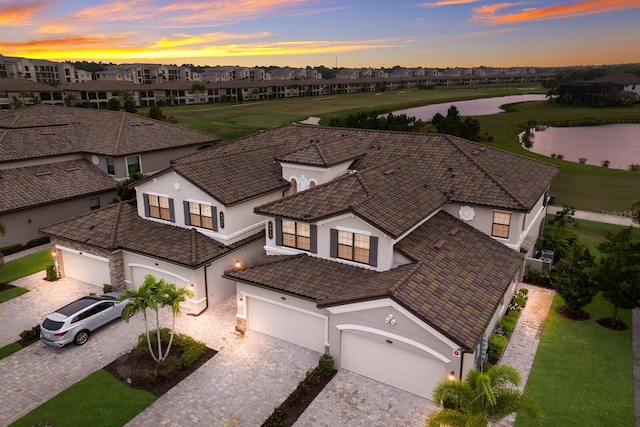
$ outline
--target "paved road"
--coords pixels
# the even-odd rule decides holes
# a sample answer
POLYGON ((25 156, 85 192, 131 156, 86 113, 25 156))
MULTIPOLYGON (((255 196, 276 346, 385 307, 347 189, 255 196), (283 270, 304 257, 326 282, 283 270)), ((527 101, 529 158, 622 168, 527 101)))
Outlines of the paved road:
MULTIPOLYGON (((573 218, 599 222, 627 226, 639 227, 640 224, 634 223, 632 220, 634 213, 630 211, 619 211, 611 210, 613 211, 592 212, 576 210, 573 218)), ((554 214, 562 210, 564 207, 550 205, 548 208, 548 214, 554 214)))

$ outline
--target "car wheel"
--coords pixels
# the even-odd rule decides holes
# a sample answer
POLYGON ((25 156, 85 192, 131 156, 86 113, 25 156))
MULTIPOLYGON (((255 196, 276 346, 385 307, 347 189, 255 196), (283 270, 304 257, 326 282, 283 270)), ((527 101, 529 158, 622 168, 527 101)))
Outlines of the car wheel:
POLYGON ((89 331, 87 330, 83 330, 79 332, 75 335, 74 342, 77 345, 81 345, 85 344, 88 340, 89 336, 89 331))

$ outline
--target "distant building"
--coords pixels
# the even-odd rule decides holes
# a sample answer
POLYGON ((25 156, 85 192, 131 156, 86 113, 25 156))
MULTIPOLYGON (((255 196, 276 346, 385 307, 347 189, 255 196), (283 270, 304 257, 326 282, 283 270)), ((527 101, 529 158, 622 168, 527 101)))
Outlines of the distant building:
POLYGON ((92 76, 90 72, 77 69, 68 63, 43 60, 35 60, 16 57, 7 57, 0 54, 0 78, 12 78, 25 79, 40 83, 70 83, 88 81, 92 80, 92 76))

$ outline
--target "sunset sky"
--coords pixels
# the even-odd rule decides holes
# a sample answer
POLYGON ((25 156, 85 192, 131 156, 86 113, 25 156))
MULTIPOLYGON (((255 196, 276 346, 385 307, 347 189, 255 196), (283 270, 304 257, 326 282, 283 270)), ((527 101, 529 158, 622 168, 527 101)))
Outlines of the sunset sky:
POLYGON ((392 0, 231 0, 211 1, 189 0, 140 0, 122 1, 32 0, 14 1, 0 0, 0 54, 53 61, 80 60, 125 63, 139 62, 172 64, 266 66, 303 66, 378 67, 400 65, 405 67, 538 66, 593 65, 640 62, 640 0, 432 0, 420 1, 392 0))

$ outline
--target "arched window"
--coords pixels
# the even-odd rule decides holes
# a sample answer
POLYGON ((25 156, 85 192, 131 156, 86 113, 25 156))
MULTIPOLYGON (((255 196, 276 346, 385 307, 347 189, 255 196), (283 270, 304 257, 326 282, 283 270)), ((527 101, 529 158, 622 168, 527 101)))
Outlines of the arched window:
POLYGON ((296 194, 298 191, 297 181, 296 178, 291 178, 290 183, 291 181, 291 194, 296 194))
POLYGON ((310 181, 309 186, 310 188, 314 188, 316 187, 316 183, 313 179, 312 181, 310 181))

